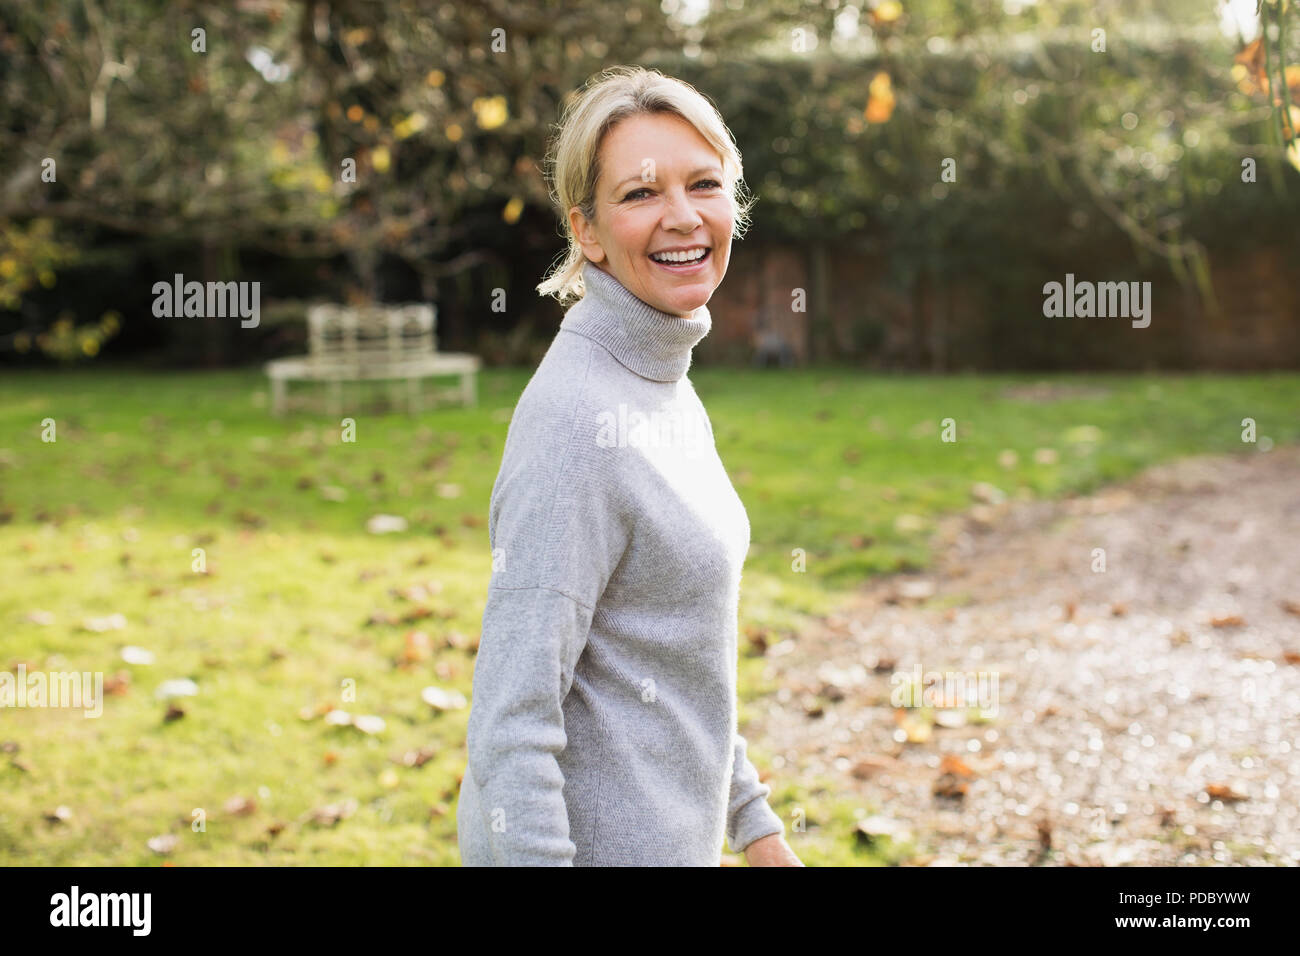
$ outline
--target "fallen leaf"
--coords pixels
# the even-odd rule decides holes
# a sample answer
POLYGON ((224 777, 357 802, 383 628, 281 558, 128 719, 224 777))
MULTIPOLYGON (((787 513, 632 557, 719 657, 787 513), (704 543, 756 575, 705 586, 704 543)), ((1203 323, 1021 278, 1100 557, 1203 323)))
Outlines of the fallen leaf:
POLYGON ((325 723, 332 726, 350 726, 352 723, 352 718, 349 713, 340 709, 330 709, 324 716, 325 723))
POLYGON ((1246 801, 1250 798, 1246 795, 1241 793, 1233 789, 1230 785, 1222 784, 1211 784, 1206 786, 1205 791, 1211 798, 1228 802, 1246 801))
POLYGON ((174 697, 195 696, 200 692, 197 685, 192 679, 184 678, 164 681, 155 692, 155 696, 160 699, 169 699, 174 697))
POLYGON ((130 684, 130 672, 120 671, 104 680, 103 689, 106 694, 121 696, 129 692, 130 684))
POLYGON ((427 704, 437 710, 444 711, 462 709, 467 706, 467 699, 458 691, 445 689, 434 686, 428 686, 421 691, 421 699, 427 704))
POLYGON ((406 634, 404 640, 404 647, 400 659, 400 666, 408 666, 428 659, 432 653, 432 646, 429 636, 423 631, 413 630, 406 634))
POLYGON ((880 772, 892 769, 897 765, 897 761, 891 757, 883 755, 866 755, 853 764, 850 770, 851 775, 858 779, 866 779, 880 772))
POLYGON ((950 729, 955 729, 963 727, 967 725, 968 719, 965 711, 958 709, 949 709, 945 708, 937 711, 934 716, 934 722, 939 726, 950 729))
POLYGON ((349 798, 347 800, 322 806, 311 811, 310 818, 312 822, 322 825, 333 826, 352 815, 359 805, 355 799, 349 798))
POLYGON ((118 612, 104 617, 87 618, 83 625, 83 629, 94 632, 100 632, 123 629, 128 625, 125 617, 118 612))
POLYGON ((358 730, 369 735, 374 735, 383 732, 386 726, 386 723, 383 718, 375 715, 360 715, 352 719, 352 725, 358 730))
POLYGON ((975 500, 988 504, 999 504, 1006 500, 1006 494, 1002 490, 987 482, 977 482, 972 485, 970 493, 975 500))
POLYGON ((369 533, 378 534, 405 532, 408 528, 408 523, 406 519, 400 516, 381 514, 371 517, 367 522, 366 528, 369 533))
POLYGON ((934 581, 926 579, 912 579, 910 580, 903 580, 898 583, 896 590, 897 597, 902 600, 917 601, 922 601, 934 596, 936 592, 936 585, 934 581))
POLYGON ((869 844, 874 843, 881 837, 887 837, 896 842, 907 835, 904 827, 897 821, 889 817, 881 815, 873 815, 860 820, 855 827, 855 835, 862 841, 869 844))
POLYGON ((959 757, 952 754, 948 754, 943 757, 938 770, 942 773, 949 773, 969 778, 974 776, 974 771, 959 757))
POLYGON ((1037 821, 1036 828, 1039 842, 1040 852, 1044 854, 1051 850, 1053 829, 1051 820, 1044 816, 1037 821))
POLYGON ((122 648, 121 652, 121 656, 124 661, 129 664, 145 666, 154 664, 155 659, 155 655, 146 649, 134 646, 127 646, 122 648))
POLYGON ((245 816, 250 815, 256 811, 256 803, 252 799, 244 797, 239 794, 228 799, 224 805, 224 811, 228 814, 236 816, 245 816))
POLYGON ((897 707, 894 712, 895 722, 904 732, 908 743, 927 743, 932 737, 932 725, 923 713, 915 713, 897 707))
POLYGON ((409 750, 404 753, 401 759, 401 763, 405 766, 418 768, 422 766, 436 755, 436 751, 431 747, 423 747, 416 750, 409 750))
POLYGON ((935 780, 932 789, 933 794, 940 797, 959 799, 964 798, 969 788, 968 783, 956 775, 950 773, 942 775, 935 780))
POLYGON ((163 834, 147 840, 147 846, 154 852, 160 855, 165 855, 173 852, 179 844, 179 837, 173 834, 163 834))
POLYGON ((1210 621, 1211 626, 1216 628, 1242 626, 1246 623, 1240 615, 1232 614, 1213 617, 1210 621))

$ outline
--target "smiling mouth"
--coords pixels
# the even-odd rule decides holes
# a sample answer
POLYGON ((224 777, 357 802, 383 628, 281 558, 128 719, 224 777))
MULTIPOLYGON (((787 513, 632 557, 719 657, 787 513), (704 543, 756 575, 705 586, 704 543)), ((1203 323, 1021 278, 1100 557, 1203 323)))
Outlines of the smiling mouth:
POLYGON ((669 261, 662 261, 655 259, 652 255, 647 257, 657 265, 672 271, 686 271, 698 266, 707 261, 710 257, 712 252, 711 248, 706 248, 703 255, 697 258, 681 262, 669 261))

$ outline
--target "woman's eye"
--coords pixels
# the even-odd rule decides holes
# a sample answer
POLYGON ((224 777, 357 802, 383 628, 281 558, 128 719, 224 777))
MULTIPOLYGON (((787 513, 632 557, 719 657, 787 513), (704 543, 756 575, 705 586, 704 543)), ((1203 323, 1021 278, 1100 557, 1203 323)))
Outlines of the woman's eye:
MULTIPOLYGON (((709 188, 721 188, 719 183, 711 179, 707 179, 696 182, 695 186, 706 186, 709 188)), ((624 197, 624 201, 633 200, 641 193, 647 193, 651 191, 644 188, 640 188, 629 193, 624 197)))

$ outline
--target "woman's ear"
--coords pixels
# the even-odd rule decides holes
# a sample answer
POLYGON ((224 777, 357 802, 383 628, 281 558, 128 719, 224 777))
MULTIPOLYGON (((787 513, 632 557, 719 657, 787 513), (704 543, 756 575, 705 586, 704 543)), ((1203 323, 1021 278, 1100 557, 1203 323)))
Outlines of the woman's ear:
POLYGON ((569 211, 569 221, 572 232, 583 251, 585 256, 594 263, 598 263, 604 260, 605 256, 603 249, 595 235, 595 231, 577 206, 573 206, 569 211))

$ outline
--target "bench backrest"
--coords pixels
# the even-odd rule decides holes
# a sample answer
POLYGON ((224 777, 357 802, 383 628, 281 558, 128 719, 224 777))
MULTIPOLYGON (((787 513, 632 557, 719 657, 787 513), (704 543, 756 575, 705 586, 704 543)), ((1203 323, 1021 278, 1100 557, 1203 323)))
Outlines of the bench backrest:
POLYGON ((435 323, 436 315, 434 307, 428 304, 411 304, 395 306, 345 306, 333 304, 317 304, 308 309, 309 341, 309 357, 318 362, 346 361, 379 362, 432 354, 436 351, 435 323))

